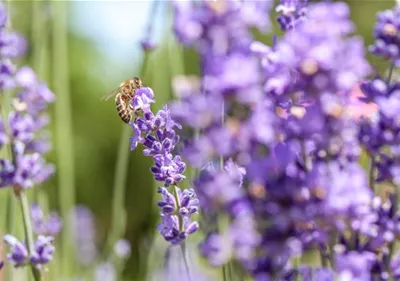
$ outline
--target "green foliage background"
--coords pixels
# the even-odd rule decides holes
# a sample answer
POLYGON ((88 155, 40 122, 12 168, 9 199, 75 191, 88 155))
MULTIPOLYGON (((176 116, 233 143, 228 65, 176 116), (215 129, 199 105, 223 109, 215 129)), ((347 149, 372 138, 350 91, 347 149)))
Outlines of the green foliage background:
MULTIPOLYGON (((111 226, 112 190, 120 136, 124 125, 117 116, 113 101, 107 102, 100 101, 101 97, 117 86, 122 80, 140 73, 140 65, 121 64, 111 61, 99 50, 94 41, 77 35, 69 31, 68 36, 68 46, 69 82, 72 106, 72 125, 73 135, 58 142, 62 146, 72 141, 74 150, 73 155, 76 195, 76 202, 87 205, 95 212, 99 247, 104 246, 107 232, 111 226), (106 65, 109 70, 107 74, 99 72, 106 65)), ((125 237, 132 242, 132 254, 125 271, 126 280, 144 280, 150 248, 158 218, 155 207, 156 197, 155 185, 149 170, 152 161, 142 156, 139 151, 130 152, 127 148, 126 152, 129 156, 129 166, 125 198, 125 204, 127 212, 127 220, 125 237)), ((157 101, 155 108, 159 108, 173 96, 170 78, 178 74, 199 74, 198 58, 193 50, 185 50, 175 42, 170 26, 171 22, 171 9, 164 9, 164 17, 166 27, 159 48, 150 54, 147 70, 142 77, 146 84, 154 89, 157 101)), ((51 10, 47 2, 41 2, 41 19, 45 23, 38 31, 33 28, 33 18, 34 4, 29 1, 11 1, 13 27, 26 35, 31 47, 25 62, 33 66, 40 74, 41 78, 51 81, 54 71, 50 54, 53 49, 51 28, 52 24, 51 10)), ((373 42, 372 32, 376 12, 393 6, 394 1, 378 0, 354 0, 349 2, 352 12, 352 17, 357 27, 357 33, 364 37, 367 46, 373 42)), ((51 209, 59 208, 58 171, 56 175, 41 188, 48 194, 51 209)), ((385 63, 370 56, 372 62, 382 71, 387 67, 385 63)), ((255 32, 256 37, 260 40, 270 43, 272 34, 263 35, 255 32)), ((61 149, 56 147, 48 158, 51 162, 57 163, 57 152, 61 149)), ((53 138, 55 134, 54 118, 52 124, 53 138)), ((68 13, 68 20, 72 20, 72 15, 68 13)), ((158 253, 158 258, 162 257, 164 253, 158 253)), ((171 4, 166 1, 162 1, 166 5, 171 4)), ((56 116, 53 109, 52 116, 56 116)), ((270 18, 274 20, 275 14, 270 18)), ((4 200, 3 194, 0 200, 4 200)), ((278 30, 276 25, 274 31, 278 30)))

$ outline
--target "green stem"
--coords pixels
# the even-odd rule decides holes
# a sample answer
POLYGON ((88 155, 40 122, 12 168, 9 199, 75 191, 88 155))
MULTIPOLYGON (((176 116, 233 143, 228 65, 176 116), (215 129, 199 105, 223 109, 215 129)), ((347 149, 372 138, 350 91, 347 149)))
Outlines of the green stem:
POLYGON ((174 186, 173 191, 174 198, 176 202, 177 206, 176 205, 175 215, 177 215, 179 219, 179 231, 182 232, 183 228, 183 223, 182 216, 179 215, 180 203, 178 193, 178 187, 176 186, 174 186))
MULTIPOLYGON (((230 270, 229 263, 223 265, 222 268, 223 281, 225 281, 229 280, 228 274, 230 274, 230 270)), ((223 126, 225 122, 225 102, 222 103, 221 114, 221 125, 223 126)), ((219 160, 220 169, 223 170, 224 168, 224 158, 221 154, 219 160)), ((221 223, 220 222, 221 218, 218 218, 219 222, 218 221, 219 228, 218 226, 220 232, 221 229, 220 228, 221 223)))
POLYGON ((46 66, 47 40, 47 26, 43 23, 44 16, 42 12, 42 8, 43 2, 41 1, 32 1, 32 40, 34 43, 32 46, 32 64, 38 77, 44 79, 46 66))
MULTIPOLYGON (((30 214, 28 200, 26 195, 24 191, 20 190, 18 193, 17 198, 19 199, 23 218, 24 230, 25 235, 27 243, 28 253, 30 257, 34 250, 34 245, 33 234, 32 230, 30 214)), ((31 268, 33 276, 35 281, 40 281, 42 280, 40 271, 32 264, 31 263, 31 268)))
POLYGON ((185 241, 183 241, 180 245, 182 251, 182 255, 184 263, 188 278, 188 281, 191 281, 192 280, 189 267, 187 258, 187 254, 185 241))
MULTIPOLYGON (((393 208, 392 213, 395 214, 397 213, 398 207, 399 198, 400 194, 399 190, 399 186, 393 184, 394 192, 394 198, 392 208, 393 208)), ((389 271, 390 269, 390 263, 395 250, 396 243, 396 239, 393 240, 393 241, 389 243, 389 250, 388 257, 387 261, 385 265, 386 266, 386 270, 389 271)))
POLYGON ((110 253, 113 246, 119 237, 123 235, 123 223, 121 223, 121 217, 125 217, 125 209, 124 205, 125 197, 126 181, 128 172, 129 160, 129 153, 126 152, 129 151, 129 137, 131 133, 131 129, 130 126, 124 126, 121 133, 117 161, 115 169, 115 175, 113 187, 113 196, 112 209, 111 226, 110 233, 108 237, 107 246, 108 248, 107 253, 110 253))
MULTIPOLYGON (((72 119, 71 100, 69 88, 68 57, 67 4, 68 6, 68 1, 52 1, 53 15, 52 33, 53 41, 53 87, 57 97, 57 101, 55 105, 56 150, 58 159, 58 190, 60 210, 61 216, 66 218, 75 204, 75 188, 74 159, 73 138, 72 119)), ((73 240, 73 223, 69 223, 64 225, 64 230, 61 239, 61 262, 62 266, 61 271, 63 277, 69 277, 69 270, 75 266, 75 244, 73 240)))
POLYGON ((393 74, 394 66, 395 66, 394 63, 391 63, 389 70, 387 81, 387 84, 390 84, 393 74))
MULTIPOLYGON (((122 236, 125 227, 124 222, 121 222, 121 218, 125 218, 125 197, 126 183, 129 165, 129 158, 130 154, 126 152, 129 151, 129 137, 132 131, 130 126, 125 125, 122 130, 120 138, 120 144, 119 144, 117 160, 115 170, 115 174, 113 186, 113 199, 112 206, 111 225, 110 232, 107 239, 106 248, 106 255, 110 254, 114 245, 118 239, 118 238, 122 236)), ((149 54, 145 51, 144 57, 139 76, 143 76, 147 69, 147 65, 149 60, 149 54)))
POLYGON ((373 155, 372 154, 370 155, 369 170, 368 174, 369 178, 369 184, 372 191, 375 192, 375 184, 374 173, 375 169, 374 168, 375 164, 375 160, 373 155))

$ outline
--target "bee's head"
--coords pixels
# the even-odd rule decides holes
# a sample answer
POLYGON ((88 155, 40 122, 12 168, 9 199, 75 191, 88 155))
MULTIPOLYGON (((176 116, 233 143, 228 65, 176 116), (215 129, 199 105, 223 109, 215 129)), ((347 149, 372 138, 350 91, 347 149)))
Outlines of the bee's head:
POLYGON ((133 77, 132 81, 135 89, 140 88, 143 86, 142 83, 141 79, 138 77, 133 77))

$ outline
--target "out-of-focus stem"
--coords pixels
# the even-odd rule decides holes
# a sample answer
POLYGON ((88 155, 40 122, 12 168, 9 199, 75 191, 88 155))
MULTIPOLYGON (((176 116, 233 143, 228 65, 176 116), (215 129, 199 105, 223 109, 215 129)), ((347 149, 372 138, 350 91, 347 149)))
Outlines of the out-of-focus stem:
POLYGON ((180 204, 178 192, 178 188, 179 187, 175 186, 173 188, 173 194, 176 204, 176 206, 175 215, 178 216, 179 220, 179 231, 182 231, 183 229, 183 223, 182 216, 179 215, 180 204))
POLYGON ((393 75, 393 71, 395 66, 394 63, 391 63, 389 70, 387 81, 387 84, 390 84, 391 82, 392 77, 393 75))
POLYGON ((46 45, 47 45, 47 27, 44 21, 45 16, 42 12, 43 5, 44 1, 32 1, 32 40, 35 44, 32 44, 32 64, 36 74, 41 78, 44 79, 45 74, 46 70, 47 54, 46 54, 48 49, 46 45))
MULTIPOLYGON (((11 187, 3 196, 7 196, 6 203, 3 210, 5 216, 3 222, 5 223, 4 227, 4 231, 8 233, 14 233, 15 209, 15 198, 11 187)), ((8 133, 8 118, 7 118, 9 110, 10 98, 10 92, 0 93, 0 118, 2 118, 5 129, 8 133)), ((2 157, 10 158, 12 153, 11 152, 12 149, 10 145, 10 149, 3 148, 0 155, 2 157)), ((12 280, 13 270, 8 265, 5 269, 6 280, 12 280)))
POLYGON ((180 245, 182 253, 183 260, 185 267, 187 273, 188 281, 190 281, 192 280, 189 266, 187 257, 187 253, 185 241, 183 241, 180 245))
MULTIPOLYGON (((111 225, 110 232, 107 239, 106 248, 106 255, 109 255, 114 245, 119 238, 123 235, 124 227, 125 227, 123 222, 121 222, 121 217, 124 218, 125 216, 125 200, 124 202, 125 197, 126 181, 128 172, 129 160, 129 137, 132 131, 131 127, 125 124, 121 133, 117 159, 115 170, 115 174, 113 188, 113 199, 112 206, 111 225)), ((145 73, 149 57, 148 53, 145 52, 143 61, 140 73, 140 77, 145 73)))
MULTIPOLYGON (((397 213, 400 193, 399 190, 399 186, 394 184, 393 185, 394 193, 394 197, 392 203, 392 213, 395 215, 397 213)), ((392 257, 393 256, 396 244, 396 239, 392 239, 394 240, 390 242, 388 247, 389 249, 388 258, 387 258, 385 266, 386 266, 386 269, 389 273, 390 268, 390 264, 392 257)))
MULTIPOLYGON (((24 230, 25 235, 27 244, 28 252, 28 253, 30 257, 34 250, 34 243, 31 222, 28 199, 24 191, 25 190, 18 190, 18 188, 16 188, 16 193, 18 200, 19 198, 23 218, 24 230)), ((42 280, 40 271, 32 264, 31 263, 31 268, 33 276, 35 281, 40 281, 42 280)))
POLYGON ((368 176, 369 184, 372 191, 375 192, 375 181, 374 177, 375 169, 375 164, 374 155, 371 154, 370 157, 369 167, 368 176))
MULTIPOLYGON (((68 214, 75 204, 75 187, 74 164, 73 134, 72 125, 71 100, 69 88, 68 61, 68 50, 67 9, 68 1, 52 1, 53 15, 52 33, 53 41, 53 55, 52 59, 53 65, 53 81, 52 85, 57 96, 57 100, 55 106, 56 144, 58 163, 58 190, 60 210, 61 216, 64 218, 68 217, 68 214)), ((63 277, 69 277, 69 268, 74 267, 75 255, 75 243, 73 242, 72 227, 73 223, 69 223, 64 225, 64 231, 61 238, 61 262, 62 266, 61 271, 63 277)))

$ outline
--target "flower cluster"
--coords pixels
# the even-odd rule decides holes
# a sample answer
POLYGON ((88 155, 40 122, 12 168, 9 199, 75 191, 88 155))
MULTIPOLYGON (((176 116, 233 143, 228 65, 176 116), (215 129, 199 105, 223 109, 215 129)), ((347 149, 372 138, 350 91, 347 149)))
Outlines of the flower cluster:
POLYGON ((11 186, 22 188, 30 188, 46 180, 54 171, 53 166, 46 163, 42 156, 49 151, 51 147, 48 139, 48 135, 44 128, 49 123, 49 119, 45 111, 50 103, 54 101, 55 97, 43 82, 39 82, 34 72, 29 67, 21 67, 15 74, 12 81, 17 92, 16 96, 12 100, 12 111, 9 112, 7 121, 1 121, 4 131, 0 133, 2 135, 3 143, 9 143, 12 148, 13 154, 13 159, 0 159, 0 187, 11 186))
POLYGON ((48 263, 53 259, 53 255, 55 248, 53 244, 54 238, 50 236, 39 235, 34 245, 30 255, 29 254, 27 246, 23 243, 21 243, 18 239, 11 235, 5 235, 3 239, 11 248, 10 251, 11 251, 7 256, 7 260, 13 263, 15 267, 23 266, 29 263, 34 265, 39 268, 48 263))
POLYGON ((62 226, 62 222, 59 216, 56 212, 52 212, 47 218, 45 218, 41 208, 38 204, 33 204, 31 207, 31 211, 30 211, 33 224, 33 228, 35 233, 42 235, 49 235, 54 236, 58 234, 61 230, 62 226))
POLYGON ((283 13, 276 19, 280 25, 282 30, 294 29, 297 25, 306 20, 307 4, 307 0, 281 0, 281 4, 276 7, 276 12, 283 13))
MULTIPOLYGON (((189 135, 182 153, 191 165, 203 169, 193 183, 199 197, 202 214, 220 222, 207 233, 207 237, 201 245, 201 251, 213 265, 224 265, 231 259, 237 260, 257 280, 295 280, 292 275, 301 274, 305 280, 310 280, 311 269, 291 267, 290 260, 311 248, 318 249, 324 265, 330 260, 336 267, 317 269, 323 280, 334 280, 334 271, 344 280, 369 280, 371 276, 387 278, 394 238, 398 233, 397 203, 392 195, 387 199, 375 197, 371 188, 377 180, 388 180, 397 185, 399 180, 398 141, 398 84, 390 84, 379 78, 361 85, 365 95, 361 101, 376 103, 380 110, 368 119, 355 120, 352 113, 351 90, 370 73, 371 68, 365 57, 363 41, 352 34, 355 29, 350 19, 349 7, 342 2, 309 4, 305 1, 282 1, 276 10, 282 13, 278 21, 286 32, 283 37, 274 41, 273 46, 267 46, 252 39, 250 28, 257 27, 266 30, 268 20, 257 26, 245 16, 248 11, 255 10, 254 19, 271 7, 264 3, 219 1, 202 1, 194 3, 175 2, 174 31, 178 40, 188 46, 194 46, 200 55, 201 75, 198 85, 188 80, 186 86, 178 87, 180 99, 171 105, 173 118, 187 127, 189 135), (370 155, 376 154, 373 167, 380 172, 377 179, 374 172, 368 177, 358 162, 362 148, 366 148, 370 155), (334 231, 338 239, 330 237, 334 231), (390 155, 386 152, 389 145, 390 155)), ((398 7, 378 19, 377 43, 382 37, 393 53, 396 37, 398 7)), ((382 46, 381 52, 390 51, 382 46)))
POLYGON ((58 216, 54 214, 47 221, 43 221, 43 215, 39 207, 35 206, 30 219, 28 207, 23 201, 27 199, 23 193, 24 189, 31 188, 45 181, 54 171, 53 166, 46 163, 44 156, 51 148, 45 128, 49 122, 49 118, 46 112, 49 105, 56 98, 44 82, 39 81, 33 70, 28 67, 17 68, 12 61, 24 54, 26 47, 25 38, 8 28, 8 18, 2 2, 0 4, 0 96, 4 102, 1 106, 2 113, 0 119, 0 149, 8 149, 10 153, 10 159, 0 158, 0 187, 12 187, 22 206, 24 219, 26 244, 21 242, 9 233, 4 236, 4 240, 10 247, 10 252, 6 258, 17 267, 24 266, 29 264, 33 267, 35 272, 43 266, 52 260, 55 249, 53 242, 54 238, 48 235, 55 235, 60 231, 61 223, 58 216), (31 241, 30 224, 31 218, 35 227, 35 231, 38 235, 36 241, 31 241))
POLYGON ((161 210, 162 222, 158 228, 162 236, 173 244, 178 244, 182 241, 190 234, 194 233, 198 228, 198 222, 191 222, 191 216, 198 211, 198 201, 194 192, 190 190, 186 190, 182 191, 177 185, 185 179, 184 173, 186 166, 179 155, 174 155, 174 150, 179 141, 179 135, 175 132, 175 128, 181 129, 181 125, 174 121, 167 106, 153 114, 150 108, 150 104, 154 102, 154 92, 149 88, 141 88, 136 91, 131 105, 133 110, 133 121, 131 125, 133 129, 133 136, 131 139, 131 150, 135 149, 140 142, 145 147, 142 154, 153 157, 154 165, 151 170, 156 180, 163 182, 164 186, 159 188, 158 191, 161 195, 163 199, 158 204, 161 210), (167 190, 168 187, 173 188, 173 194, 167 190))
POLYGON ((399 5, 394 8, 390 10, 386 10, 378 13, 374 32, 375 38, 374 44, 370 46, 369 50, 374 54, 378 56, 381 56, 391 61, 398 67, 400 67, 400 7, 399 5))

